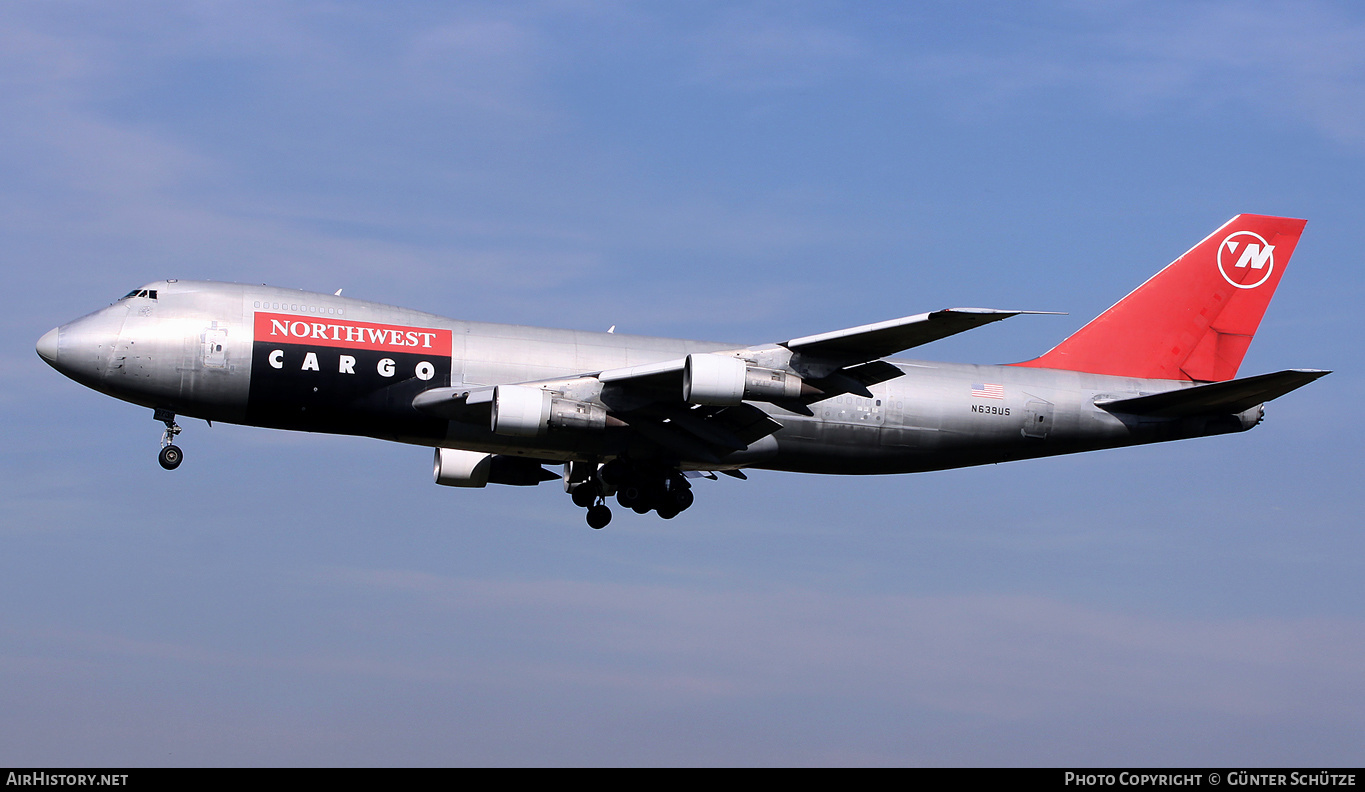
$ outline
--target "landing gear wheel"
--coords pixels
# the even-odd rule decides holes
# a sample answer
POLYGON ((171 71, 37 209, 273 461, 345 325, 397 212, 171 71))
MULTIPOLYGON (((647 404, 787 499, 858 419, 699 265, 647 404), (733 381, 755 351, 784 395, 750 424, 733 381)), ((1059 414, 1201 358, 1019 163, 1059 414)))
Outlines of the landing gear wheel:
POLYGON ((590 527, 594 529, 600 529, 606 526, 611 521, 612 517, 611 510, 605 504, 599 504, 591 507, 587 510, 587 522, 590 527))
MULTIPOLYGON (((635 508, 641 504, 643 495, 641 489, 633 484, 629 484, 618 489, 617 494, 617 501, 622 507, 629 508, 635 508)), ((645 511, 649 511, 646 507, 645 511)))
POLYGON ((598 498, 599 494, 595 485, 591 482, 585 482, 578 485, 573 491, 571 497, 575 505, 586 508, 591 507, 598 498))
POLYGON ((183 452, 173 444, 175 438, 182 430, 175 422, 175 414, 168 410, 159 408, 154 410, 154 419, 162 422, 165 426, 161 442, 162 448, 158 457, 159 464, 166 470, 174 470, 180 465, 183 459, 183 452))
POLYGON ((165 470, 174 470, 180 465, 183 459, 183 452, 176 446, 172 444, 162 448, 158 456, 159 463, 165 470))

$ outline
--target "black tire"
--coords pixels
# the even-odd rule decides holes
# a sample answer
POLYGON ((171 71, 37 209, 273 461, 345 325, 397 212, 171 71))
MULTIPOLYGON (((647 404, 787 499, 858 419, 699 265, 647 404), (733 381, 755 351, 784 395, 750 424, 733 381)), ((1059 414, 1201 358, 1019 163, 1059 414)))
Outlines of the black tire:
POLYGON ((679 489, 670 493, 673 507, 679 512, 683 511, 690 507, 694 501, 694 495, 690 489, 679 489))
POLYGON ((587 521, 589 526, 594 529, 601 529, 611 522, 612 515, 610 510, 607 506, 599 504, 591 507, 587 511, 587 521))
POLYGON ((674 507, 667 506, 665 507, 661 507, 655 511, 657 511, 658 516, 666 520, 670 520, 677 516, 680 510, 674 507))
POLYGON ((575 505, 580 507, 587 508, 591 507, 599 496, 595 486, 589 482, 579 484, 572 492, 571 497, 575 505))
POLYGON ((183 452, 174 444, 163 447, 158 456, 159 463, 165 470, 173 470, 177 468, 183 460, 183 452))

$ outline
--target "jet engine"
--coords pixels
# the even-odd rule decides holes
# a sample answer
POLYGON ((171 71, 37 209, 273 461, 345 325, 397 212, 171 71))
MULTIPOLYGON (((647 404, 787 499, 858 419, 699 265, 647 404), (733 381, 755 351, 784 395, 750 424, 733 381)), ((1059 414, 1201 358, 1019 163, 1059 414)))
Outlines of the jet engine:
POLYGON ((798 398, 803 392, 803 379, 790 372, 755 367, 738 358, 711 354, 689 354, 684 365, 683 399, 689 403, 724 406, 741 404, 745 400, 769 401, 798 398))
POLYGON ((433 477, 436 484, 447 486, 473 488, 481 488, 487 485, 493 455, 484 453, 456 449, 436 448, 435 453, 433 477))
POLYGON ((473 488, 481 488, 490 483, 520 486, 533 486, 543 481, 559 478, 558 474, 549 472, 536 460, 456 449, 436 448, 433 470, 435 483, 446 486, 473 488))
POLYGON ((528 437, 543 435, 552 427, 557 428, 599 431, 608 426, 608 417, 605 408, 601 405, 554 396, 551 392, 535 387, 520 385, 501 385, 494 388, 490 424, 491 430, 497 434, 528 437))

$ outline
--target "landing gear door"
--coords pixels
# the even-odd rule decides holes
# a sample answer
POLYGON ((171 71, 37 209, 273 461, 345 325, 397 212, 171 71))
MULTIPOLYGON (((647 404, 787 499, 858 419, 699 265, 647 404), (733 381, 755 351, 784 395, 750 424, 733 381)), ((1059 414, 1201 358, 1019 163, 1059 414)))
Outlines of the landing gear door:
POLYGON ((228 329, 219 327, 216 322, 206 330, 203 336, 203 363, 206 368, 226 368, 227 362, 228 329))
POLYGON ((1053 420, 1053 404, 1040 400, 1034 400, 1027 403, 1025 413, 1025 421, 1022 432, 1025 437, 1038 438, 1046 438, 1050 431, 1053 420))

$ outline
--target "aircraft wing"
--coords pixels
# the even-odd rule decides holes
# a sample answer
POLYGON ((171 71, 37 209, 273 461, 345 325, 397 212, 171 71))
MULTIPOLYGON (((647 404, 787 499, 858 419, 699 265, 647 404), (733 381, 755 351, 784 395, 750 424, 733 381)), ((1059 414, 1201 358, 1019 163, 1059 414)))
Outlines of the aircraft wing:
POLYGON ((657 403, 640 409, 620 413, 625 424, 645 437, 685 458, 719 466, 725 454, 742 450, 782 428, 782 424, 753 405, 743 404, 723 407, 657 403))
POLYGON ((637 388, 681 394, 682 380, 686 364, 686 357, 659 363, 626 367, 604 371, 591 375, 604 384, 616 384, 637 388))
POLYGON ((855 362, 873 361, 901 351, 919 346, 971 329, 1022 314, 1047 314, 1052 312, 989 309, 978 308, 950 308, 861 326, 793 339, 780 344, 794 352, 855 362))
MULTIPOLYGON (((644 437, 689 459, 712 462, 778 431, 783 424, 749 403, 683 399, 690 357, 594 372, 559 379, 509 384, 501 387, 540 388, 572 400, 599 401, 606 409, 610 425, 630 427, 644 437)), ((869 387, 901 375, 902 371, 881 357, 1016 315, 1043 312, 964 308, 953 308, 794 339, 783 343, 714 353, 742 372, 746 361, 757 361, 755 369, 777 377, 799 354, 802 379, 785 395, 762 399, 792 413, 812 415, 809 404, 847 392, 871 398, 869 387)), ((438 387, 419 394, 413 401, 414 409, 450 420, 478 423, 490 422, 497 386, 438 387)))
MULTIPOLYGON (((602 400, 607 404, 609 425, 628 428, 687 459, 720 465, 723 454, 744 449, 781 428, 782 424, 751 404, 722 406, 686 404, 680 400, 681 385, 669 399, 648 395, 643 397, 632 389, 623 393, 610 387, 602 392, 602 400)), ((413 406, 419 411, 449 420, 486 424, 490 422, 495 394, 495 386, 435 387, 414 397, 413 406)), ((591 387, 588 381, 596 379, 592 374, 566 380, 518 383, 510 387, 539 388, 568 393, 591 387)), ((660 384, 649 379, 654 376, 669 376, 671 368, 662 364, 657 371, 650 367, 638 376, 648 391, 655 392, 660 384)), ((631 384, 631 377, 618 377, 607 382, 631 384)))
MULTIPOLYGON (((1052 312, 967 308, 952 308, 789 340, 775 345, 813 360, 827 361, 833 365, 822 367, 825 371, 839 371, 862 384, 835 389, 835 393, 864 391, 861 386, 872 385, 900 374, 891 365, 874 363, 886 356, 991 323, 1022 314, 1047 314, 1052 312)), ((602 382, 650 390, 679 392, 686 365, 686 358, 681 358, 665 362, 606 370, 593 375, 602 382)), ((761 346, 746 350, 736 350, 731 353, 748 358, 747 351, 762 351, 761 346)))

